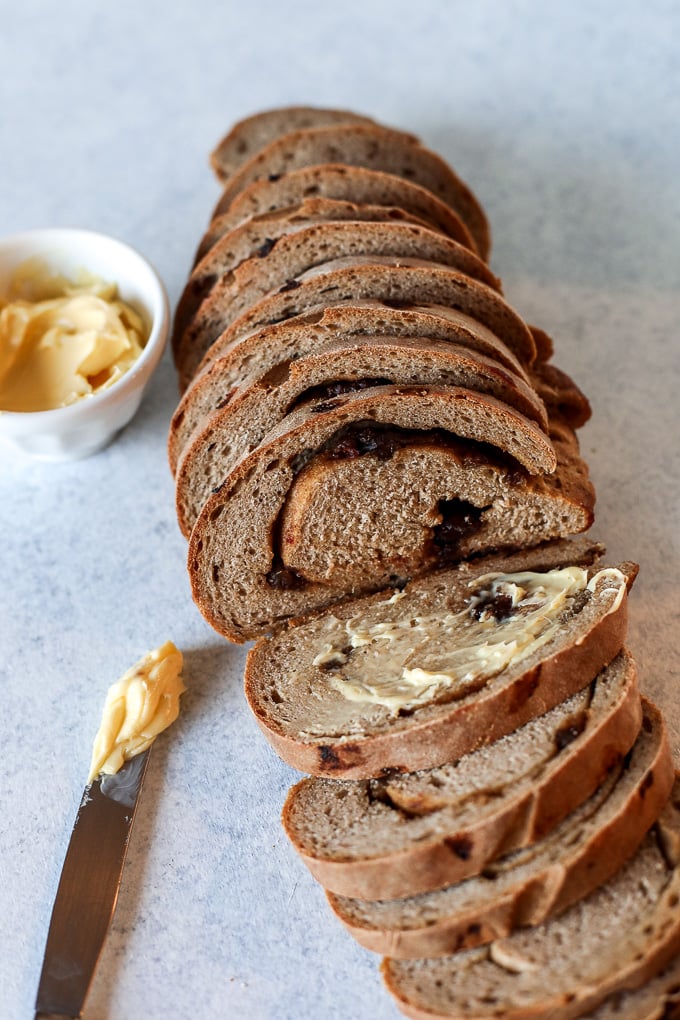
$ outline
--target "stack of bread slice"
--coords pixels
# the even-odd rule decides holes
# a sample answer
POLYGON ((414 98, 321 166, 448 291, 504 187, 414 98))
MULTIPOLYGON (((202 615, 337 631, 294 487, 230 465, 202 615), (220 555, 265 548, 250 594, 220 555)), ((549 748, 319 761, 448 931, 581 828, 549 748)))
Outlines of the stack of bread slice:
POLYGON ((635 661, 625 646, 628 592, 638 571, 634 563, 606 564, 603 547, 581 535, 593 522, 594 494, 575 434, 591 411, 579 388, 552 361, 552 341, 513 310, 487 263, 491 238, 483 209, 454 171, 413 136, 345 111, 294 107, 257 115, 237 124, 213 152, 213 165, 224 189, 177 308, 173 344, 182 395, 170 428, 169 452, 194 599, 210 623, 231 641, 257 640, 246 661, 247 699, 265 736, 285 762, 310 775, 291 790, 282 814, 285 830, 347 929, 367 948, 385 955, 384 978, 402 1011, 412 1017, 671 1016, 680 973, 671 963, 680 947, 680 798, 662 715, 639 692, 635 661))

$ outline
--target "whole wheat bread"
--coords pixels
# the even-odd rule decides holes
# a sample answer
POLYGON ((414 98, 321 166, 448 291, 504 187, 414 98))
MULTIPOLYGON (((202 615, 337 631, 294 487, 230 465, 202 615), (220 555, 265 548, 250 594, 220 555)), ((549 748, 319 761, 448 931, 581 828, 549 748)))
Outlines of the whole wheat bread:
POLYGON ((534 845, 511 853, 488 866, 482 873, 436 891, 402 899, 371 901, 328 894, 329 904, 346 928, 365 948, 399 959, 442 956, 502 938, 517 928, 536 925, 556 915, 609 879, 635 851, 649 828, 655 823, 670 794, 674 776, 672 758, 663 718, 657 708, 643 698, 643 723, 637 740, 628 757, 610 773, 593 795, 534 845))
POLYGON ((632 563, 604 571, 599 563, 582 571, 590 587, 574 586, 570 593, 557 600, 552 631, 548 607, 532 594, 539 645, 521 656, 518 650, 504 667, 494 657, 485 674, 479 656, 484 647, 496 649, 519 639, 514 629, 520 620, 530 625, 525 602, 512 607, 507 602, 480 618, 479 591, 489 592, 492 574, 521 579, 527 571, 550 579, 549 571, 592 562, 596 547, 585 541, 564 542, 505 557, 491 556, 414 581, 402 591, 390 591, 360 600, 350 600, 313 620, 301 622, 257 643, 249 653, 245 674, 245 693, 258 723, 279 756, 295 768, 313 775, 355 779, 381 775, 392 769, 412 771, 453 761, 546 712, 586 685, 620 652, 626 634, 626 593, 638 570, 632 563), (426 671, 422 694, 416 696, 421 669, 426 671), (439 683, 430 677, 451 676, 450 681, 439 683), (382 691, 396 696, 379 699, 382 691), (377 681, 378 701, 372 695, 377 681))
POLYGON ((295 130, 339 124, 375 124, 375 119, 344 110, 303 106, 270 109, 252 115, 237 122, 215 147, 210 156, 210 161, 217 178, 224 183, 242 165, 261 149, 280 136, 295 130))
POLYGON ((413 135, 372 124, 340 124, 334 126, 311 128, 292 131, 274 140, 254 155, 232 175, 226 184, 218 209, 223 212, 247 186, 257 180, 287 173, 301 167, 323 164, 345 164, 390 173, 414 182, 430 191, 455 210, 467 227, 482 258, 487 259, 490 247, 490 234, 487 219, 478 201, 470 189, 441 157, 423 146, 413 135))
POLYGON ((395 206, 360 204, 356 202, 309 197, 300 201, 297 205, 249 219, 225 233, 209 250, 192 271, 175 309, 172 343, 174 348, 199 307, 223 276, 227 276, 239 264, 249 258, 264 258, 282 236, 322 222, 368 222, 409 223, 431 230, 438 230, 435 226, 395 206))
MULTIPOLYGON (((177 365, 184 371, 187 358, 195 366, 216 338, 240 315, 267 295, 298 288, 301 277, 332 261, 336 259, 357 259, 359 264, 381 259, 398 260, 415 259, 417 264, 432 262, 458 272, 463 278, 493 291, 499 289, 500 283, 480 258, 462 245, 429 228, 407 223, 347 222, 320 222, 283 235, 262 250, 259 256, 252 257, 225 272, 213 286, 183 330, 175 333, 174 350, 177 365)), ((252 228, 248 223, 237 230, 240 235, 250 236, 252 228)), ((530 359, 535 349, 531 341, 525 354, 530 359)), ((232 242, 230 234, 222 243, 226 246, 232 242)), ((248 242, 239 249, 244 252, 248 242)))
POLYGON ((493 290, 473 282, 456 271, 431 264, 426 267, 404 264, 404 259, 387 264, 373 256, 370 262, 354 264, 332 262, 326 265, 323 272, 300 279, 298 287, 269 296, 241 315, 222 333, 202 357, 203 361, 196 364, 197 353, 187 349, 184 363, 178 365, 181 387, 185 388, 196 373, 240 339, 256 330, 291 319, 301 314, 320 313, 329 306, 354 305, 367 302, 378 303, 405 313, 413 310, 434 311, 437 316, 463 314, 488 330, 517 356, 531 365, 536 359, 536 336, 514 309, 493 290))
MULTIPOLYGON (((220 401, 221 405, 190 438, 179 462, 176 474, 176 508, 180 527, 187 538, 200 511, 213 489, 225 479, 240 457, 249 454, 281 420, 297 406, 314 400, 317 409, 323 401, 343 393, 381 384, 452 386, 489 395, 519 412, 546 434, 548 425, 545 407, 536 394, 522 379, 497 366, 493 361, 446 342, 395 337, 374 338, 358 337, 351 341, 332 341, 323 345, 313 344, 316 350, 306 356, 298 349, 296 357, 271 366, 266 372, 246 378, 238 390, 220 401)), ((544 465, 547 445, 544 439, 537 453, 544 465)), ((231 390, 227 382, 224 392, 231 390)))
POLYGON ((482 396, 452 389, 380 387, 336 398, 321 409, 307 406, 290 413, 254 452, 241 460, 203 507, 192 533, 188 561, 194 601, 215 629, 237 641, 261 635, 289 619, 330 606, 348 595, 372 592, 470 555, 500 548, 522 548, 585 531, 591 525, 594 494, 572 430, 553 423, 550 434, 559 465, 553 474, 531 476, 487 445, 456 440, 480 419, 465 420, 471 401, 480 402, 482 396), (322 583, 311 579, 326 572, 322 583))
POLYGON ((414 960, 386 960, 382 969, 387 984, 403 1012, 411 1018, 475 1018, 504 1016, 508 1020, 557 1016, 569 1020, 590 1011, 618 991, 640 987, 669 963, 680 949, 680 787, 676 784, 671 800, 633 858, 605 884, 555 918, 534 928, 523 929, 488 945, 446 957, 414 960))
POLYGON ((239 389, 261 375, 266 375, 282 363, 322 349, 332 342, 358 342, 382 337, 425 338, 429 341, 450 343, 494 362, 497 370, 506 375, 513 389, 516 385, 534 405, 533 412, 505 396, 506 402, 538 421, 543 421, 545 410, 562 419, 574 430, 588 422, 591 412, 588 400, 570 377, 551 363, 539 361, 526 371, 510 350, 487 329, 462 313, 441 307, 392 309, 377 302, 358 302, 352 305, 328 306, 250 333, 229 343, 214 344, 199 371, 185 391, 172 418, 168 439, 168 454, 171 470, 175 474, 179 456, 193 435, 204 428, 210 416, 230 403, 239 389))
POLYGON ((455 211, 425 188, 394 174, 339 164, 324 164, 304 167, 270 179, 258 180, 249 185, 222 212, 219 204, 199 245, 195 262, 199 261, 222 236, 248 219, 299 205, 305 198, 314 197, 401 209, 411 216, 427 223, 475 251, 476 247, 466 226, 455 211))
POLYGON ((283 808, 283 822, 287 835, 314 877, 327 889, 338 894, 363 899, 395 899, 437 889, 481 872, 492 862, 510 851, 530 845, 541 838, 591 795, 630 750, 641 726, 641 708, 633 657, 624 651, 587 687, 548 712, 498 740, 467 755, 456 762, 433 769, 361 781, 307 778, 292 787, 283 808))
MULTIPOLYGON (((223 341, 213 345, 200 370, 185 391, 171 421, 168 444, 168 451, 171 469, 175 472, 179 455, 193 433, 204 426, 209 416, 230 402, 236 390, 251 380, 269 372, 278 365, 318 350, 332 342, 370 340, 381 337, 423 338, 452 344, 490 359, 520 387, 545 388, 543 380, 532 373, 531 377, 504 343, 471 317, 447 308, 423 310, 394 309, 376 302, 365 301, 350 305, 328 306, 252 332, 228 344, 226 333, 223 341)), ((566 403, 566 388, 562 379, 561 394, 556 402, 566 403)), ((569 379, 569 386, 575 391, 575 385, 569 379)), ((551 390, 548 398, 555 404, 551 390)))
POLYGON ((176 316, 176 364, 186 393, 173 419, 168 455, 177 475, 178 516, 189 539, 189 569, 195 601, 210 623, 233 640, 261 637, 247 659, 246 692, 259 724, 286 762, 316 774, 293 787, 283 809, 286 832, 347 926, 367 947, 405 958, 385 961, 385 978, 403 1010, 412 1016, 510 1017, 669 1017, 680 1011, 677 966, 654 978, 680 948, 680 791, 644 840, 671 788, 672 764, 662 722, 653 705, 641 704, 634 661, 624 649, 626 593, 637 568, 599 568, 597 547, 586 540, 538 545, 588 528, 595 498, 573 431, 589 417, 589 404, 567 376, 551 363, 553 341, 510 308, 486 264, 490 233, 484 212, 468 187, 416 138, 344 111, 288 108, 245 119, 213 152, 214 171, 226 184, 176 316), (545 596, 556 581, 525 571, 566 561, 588 564, 588 584, 573 565, 568 596, 545 596), (534 642, 523 657, 512 648, 537 621, 534 642))
POLYGON ((295 786, 283 808, 286 832, 347 926, 367 947, 403 957, 436 955, 439 959, 387 960, 384 976, 408 1016, 526 1017, 664 1018, 680 1013, 678 965, 655 977, 680 947, 678 851, 680 847, 680 791, 647 837, 673 780, 664 726, 652 705, 641 707, 634 662, 623 646, 627 591, 636 567, 598 570, 596 546, 586 540, 535 548, 539 542, 585 530, 592 521, 594 496, 573 430, 589 417, 589 404, 567 376, 551 363, 552 341, 541 329, 529 327, 503 299, 487 266, 489 233, 485 215, 468 187, 416 138, 344 111, 289 108, 245 119, 213 152, 214 171, 226 184, 176 316, 176 361, 185 395, 173 419, 168 455, 177 474, 178 517, 190 539, 189 568, 195 602, 214 627, 236 641, 272 633, 249 653, 246 692, 262 729, 286 762, 317 774, 295 786), (494 566, 562 563, 567 558, 589 564, 590 585, 559 602, 536 650, 478 670, 477 637, 495 652, 500 636, 543 611, 540 582, 495 576, 494 566), (462 631, 473 633, 471 673, 454 670, 462 631), (499 548, 520 551, 449 569, 445 566, 499 548))

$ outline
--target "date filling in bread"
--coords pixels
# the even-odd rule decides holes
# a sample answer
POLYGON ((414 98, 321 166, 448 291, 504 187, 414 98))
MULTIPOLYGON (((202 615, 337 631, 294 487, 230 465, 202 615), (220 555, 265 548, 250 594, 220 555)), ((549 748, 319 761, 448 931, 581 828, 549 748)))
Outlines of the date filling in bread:
MULTIPOLYGON (((376 623, 357 616, 343 622, 331 616, 322 636, 323 646, 313 658, 313 665, 327 672, 330 686, 350 701, 381 705, 395 712, 408 710, 445 696, 462 697, 482 682, 538 650, 556 635, 569 616, 577 613, 596 590, 601 595, 612 594, 607 614, 615 611, 623 600, 626 578, 617 568, 600 569, 589 581, 587 570, 577 566, 543 572, 524 572, 508 574, 488 574, 476 579, 465 609, 454 613, 404 617, 376 623)), ((397 592, 381 606, 397 606, 405 594, 397 592)))

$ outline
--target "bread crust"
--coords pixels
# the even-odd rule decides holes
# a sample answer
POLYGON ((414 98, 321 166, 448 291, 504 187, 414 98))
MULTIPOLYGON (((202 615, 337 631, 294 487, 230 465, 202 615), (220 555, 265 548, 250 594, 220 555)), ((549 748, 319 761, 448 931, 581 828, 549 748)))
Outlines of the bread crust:
MULTIPOLYGON (((535 406, 544 408, 540 415, 529 415, 544 423, 545 408, 528 374, 504 343, 487 329, 466 315, 442 308, 429 311, 393 309, 374 301, 343 306, 329 306, 259 330, 231 341, 228 330, 203 359, 200 369, 184 393, 171 421, 168 443, 168 453, 171 470, 175 473, 180 454, 192 435, 205 425, 209 417, 235 398, 237 389, 283 362, 323 349, 330 343, 378 343, 382 337, 450 344, 454 348, 461 348, 492 363, 498 371, 532 395, 535 406)), ((568 383, 564 382, 557 395, 557 387, 545 388, 547 398, 566 407, 570 402, 568 383)))
MULTIPOLYGON (((535 390, 535 384, 511 350, 488 329, 469 316, 449 308, 412 309, 388 307, 376 301, 357 302, 347 305, 327 305, 256 330, 243 338, 230 328, 210 348, 172 416, 168 439, 168 457, 173 474, 179 455, 193 433, 217 410, 234 396, 234 388, 241 387, 257 368, 267 372, 275 364, 287 358, 299 358, 302 353, 320 348, 332 341, 360 343, 362 339, 389 337, 409 339, 423 338, 429 341, 451 344, 486 358, 525 386, 535 390)), ((558 399, 565 406, 570 401, 564 387, 558 399)), ((547 396, 553 398, 553 390, 546 390, 547 396)))
POLYGON ((470 895, 457 910, 441 908, 436 920, 430 915, 419 924, 407 922, 406 908, 411 916, 418 911, 418 899, 393 901, 393 914, 400 910, 404 919, 400 927, 382 925, 380 913, 372 920, 368 903, 360 912, 354 908, 355 901, 327 893, 330 907, 352 936, 365 948, 398 959, 443 956, 502 938, 517 928, 542 924, 608 880, 635 851, 646 833, 658 818, 673 786, 674 770, 667 732, 659 709, 643 698, 643 727, 652 737, 635 743, 630 760, 618 773, 611 775, 589 801, 564 820, 548 837, 547 846, 559 855, 551 860, 538 842, 535 848, 540 853, 539 866, 522 874, 523 854, 513 854, 507 860, 507 868, 521 872, 514 882, 505 884, 500 894, 470 903, 470 895), (583 810, 595 802, 593 818, 597 826, 584 842, 578 829, 584 830, 583 810), (637 778, 635 784, 629 780, 634 770, 637 778))
POLYGON ((250 258, 265 258, 267 254, 282 237, 299 232, 303 229, 324 222, 367 222, 408 223, 437 232, 437 226, 394 206, 360 204, 356 202, 304 197, 298 205, 250 219, 227 232, 215 243, 192 270, 175 310, 171 343, 175 351, 185 330, 189 328, 193 317, 215 287, 239 265, 250 258))
MULTIPOLYGON (((399 263, 371 262, 359 265, 328 263, 318 275, 303 279, 298 288, 264 298, 225 328, 204 354, 195 371, 178 366, 181 390, 185 389, 195 374, 254 331, 304 315, 322 314, 330 305, 335 309, 369 303, 402 311, 406 317, 413 311, 440 317, 464 315, 470 334, 470 319, 503 344, 519 364, 523 364, 517 352, 534 351, 535 343, 526 322, 495 292, 475 286, 459 272, 432 263, 427 268, 399 263)), ((441 328, 432 323, 437 337, 441 328)))
POLYGON ((532 360, 536 344, 526 324, 511 306, 495 292, 453 270, 439 266, 434 262, 426 268, 400 264, 368 261, 364 264, 338 267, 334 262, 326 265, 322 274, 304 280, 294 289, 265 297, 250 309, 239 316, 217 337, 202 355, 198 349, 177 365, 182 391, 188 386, 194 375, 239 340, 258 330, 293 318, 301 314, 320 313, 329 305, 339 306, 369 301, 400 307, 404 304, 428 311, 430 306, 444 307, 473 319, 509 348, 517 358, 517 352, 528 352, 532 360))
MULTIPOLYGON (((590 714, 588 724, 579 737, 558 754, 533 782, 519 791, 498 799, 496 809, 461 829, 454 814, 450 830, 390 853, 378 853, 369 858, 321 856, 310 852, 302 840, 301 823, 309 824, 305 797, 314 796, 314 784, 332 782, 311 778, 302 780, 291 789, 283 807, 282 822, 289 839, 315 879, 327 890, 345 896, 363 899, 393 899, 434 890, 479 873, 491 862, 514 849, 530 845, 555 826, 597 789, 611 768, 619 763, 632 747, 641 725, 642 713, 635 665, 629 653, 624 652, 625 683, 619 689, 604 715, 595 719, 590 714)), ((615 668, 622 668, 617 658, 615 668)))
MULTIPOLYGON (((589 401, 570 377, 562 370, 554 364, 544 361, 539 358, 532 368, 531 381, 537 394, 542 400, 551 418, 558 418, 568 423, 571 428, 578 429, 588 421, 591 415, 591 409, 589 401)), ((532 333, 536 334, 532 326, 532 333)))
POLYGON ((587 1020, 680 1020, 680 957, 675 957, 660 974, 647 981, 643 987, 626 990, 618 990, 606 999, 599 1007, 587 1014, 587 1020))

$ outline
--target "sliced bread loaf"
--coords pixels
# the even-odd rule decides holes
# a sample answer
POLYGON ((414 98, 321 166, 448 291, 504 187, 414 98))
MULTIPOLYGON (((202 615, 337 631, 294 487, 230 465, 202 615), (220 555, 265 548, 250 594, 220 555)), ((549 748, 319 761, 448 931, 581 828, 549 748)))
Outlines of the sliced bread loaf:
POLYGON ((489 257, 490 235, 486 217, 478 201, 470 189, 440 156, 426 148, 412 135, 376 125, 357 123, 295 130, 277 138, 255 154, 232 175, 226 184, 220 206, 224 210, 248 185, 257 180, 283 174, 302 167, 329 163, 363 167, 393 174, 414 182, 430 191, 456 211, 467 227, 482 258, 489 257))
POLYGON ((260 727, 280 757, 294 767, 314 775, 348 778, 378 776, 390 770, 411 771, 449 762, 510 732, 587 685, 621 651, 626 631, 626 592, 638 569, 630 563, 615 569, 591 565, 594 547, 586 542, 565 542, 505 557, 491 556, 414 581, 403 590, 346 602, 312 621, 303 621, 257 643, 248 655, 245 676, 246 695, 260 727))
POLYGON ((312 874, 328 891, 365 900, 399 898, 437 889, 481 872, 492 862, 508 852, 535 843, 592 794, 631 749, 641 726, 641 707, 633 658, 624 651, 585 689, 496 742, 468 754, 455 763, 428 770, 363 781, 306 778, 291 789, 283 809, 283 827, 312 874))
POLYGON ((507 306, 488 267, 489 229, 477 199, 450 167, 413 137, 344 111, 291 108, 257 115, 236 126, 212 154, 214 170, 226 185, 177 314, 173 344, 182 387, 194 380, 174 419, 168 451, 177 477, 178 517, 190 539, 189 568, 195 602, 214 627, 236 641, 268 634, 248 655, 245 690, 260 726, 286 762, 314 773, 291 790, 282 815, 286 832, 347 926, 368 947, 403 958, 384 962, 385 977, 402 1010, 414 1017, 577 1016, 669 1017, 674 1010, 674 969, 651 981, 679 948, 680 791, 647 837, 673 782, 672 763, 662 721, 653 706, 641 703, 633 659, 624 649, 627 592, 637 567, 601 568, 592 542, 539 543, 586 529, 592 521, 594 496, 573 430, 588 418, 589 404, 567 376, 550 363, 553 342, 507 306), (635 989, 650 979, 653 998, 635 989))
POLYGON ((541 840, 529 847, 516 851, 488 866, 481 874, 445 888, 403 899, 374 901, 353 899, 328 893, 330 906, 353 936, 368 949, 399 959, 447 955, 504 937, 515 929, 544 922, 607 881, 637 849, 645 834, 658 817, 672 790, 674 773, 669 743, 660 711, 643 698, 643 724, 634 747, 619 767, 614 768, 597 791, 541 840))
POLYGON ((253 115, 238 121, 211 152, 210 161, 218 180, 224 182, 242 165, 261 149, 280 136, 294 130, 339 124, 375 124, 374 119, 345 110, 301 106, 270 109, 253 115))
POLYGON ((397 208, 420 220, 424 221, 473 250, 476 248, 467 228, 456 212, 427 189, 396 175, 368 169, 337 164, 322 164, 303 168, 254 182, 247 187, 224 209, 222 199, 218 204, 208 228, 199 244, 196 262, 226 233, 248 219, 296 206, 306 198, 314 197, 397 208))
POLYGON ((385 960, 383 975, 401 1010, 411 1018, 464 1018, 503 1017, 510 1020, 545 1017, 576 1018, 598 1006, 616 992, 641 987, 671 961, 680 948, 680 788, 676 785, 673 797, 633 858, 605 884, 555 918, 534 928, 523 929, 489 945, 445 957, 414 960, 385 960))
MULTIPOLYGON (((195 365, 215 339, 240 315, 263 298, 280 290, 284 293, 299 286, 299 278, 336 259, 357 259, 359 264, 382 259, 395 260, 415 259, 418 265, 431 262, 448 267, 493 293, 500 288, 499 282, 480 258, 462 245, 431 229, 408 223, 346 222, 321 222, 281 235, 271 246, 267 245, 256 255, 225 272, 213 286, 184 329, 175 333, 174 348, 176 363, 183 369, 188 356, 195 365)), ((234 243, 229 254, 246 251, 253 229, 249 223, 237 229, 237 238, 246 238, 244 243, 234 243)), ((534 343, 530 340, 525 353, 529 359, 534 353, 534 343)), ((225 247, 232 245, 232 234, 220 242, 225 247)))
MULTIPOLYGON (((489 395, 518 411, 546 433, 548 425, 545 407, 536 394, 522 379, 497 366, 492 360, 445 342, 394 337, 373 338, 363 337, 351 341, 334 341, 321 345, 315 344, 316 350, 305 357, 299 350, 297 357, 273 365, 264 373, 247 378, 237 392, 203 422, 202 428, 191 437, 181 457, 176 474, 176 507, 181 530, 188 537, 202 507, 215 487, 219 486, 241 457, 250 453, 281 420, 296 407, 313 401, 317 409, 324 401, 345 393, 387 384, 411 386, 426 385, 458 387, 489 395)), ((545 439, 540 443, 539 456, 544 464, 547 446, 545 439)))

